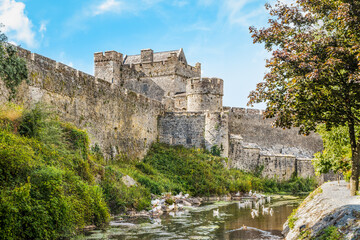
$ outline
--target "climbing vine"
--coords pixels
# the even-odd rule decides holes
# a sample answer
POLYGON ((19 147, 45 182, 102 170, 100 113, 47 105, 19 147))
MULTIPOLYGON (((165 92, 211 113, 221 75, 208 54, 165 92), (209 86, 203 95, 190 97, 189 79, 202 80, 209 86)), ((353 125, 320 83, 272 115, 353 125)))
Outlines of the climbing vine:
MULTIPOLYGON (((9 101, 16 96, 17 88, 21 83, 24 80, 28 81, 27 78, 28 73, 25 61, 15 53, 17 52, 16 47, 8 43, 6 35, 0 31, 0 77, 4 82, 6 86, 10 91, 9 101)), ((0 23, 0 27, 2 26, 0 23)))

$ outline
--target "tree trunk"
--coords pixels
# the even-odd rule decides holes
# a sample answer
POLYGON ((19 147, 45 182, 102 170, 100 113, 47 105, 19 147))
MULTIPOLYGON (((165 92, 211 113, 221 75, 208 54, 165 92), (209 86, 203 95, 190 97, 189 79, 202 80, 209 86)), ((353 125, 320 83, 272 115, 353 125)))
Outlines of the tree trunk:
POLYGON ((352 155, 352 169, 350 181, 350 192, 351 196, 355 196, 356 193, 359 189, 359 177, 360 165, 360 147, 356 140, 355 129, 354 123, 349 123, 349 132, 351 145, 352 155))

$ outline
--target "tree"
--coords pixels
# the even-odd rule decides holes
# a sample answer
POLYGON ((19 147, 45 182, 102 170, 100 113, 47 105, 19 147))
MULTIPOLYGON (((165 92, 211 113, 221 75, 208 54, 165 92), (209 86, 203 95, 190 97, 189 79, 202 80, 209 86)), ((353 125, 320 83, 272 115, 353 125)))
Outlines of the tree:
MULTIPOLYGON (((317 174, 326 173, 330 171, 337 173, 339 178, 340 172, 346 177, 348 177, 348 172, 351 166, 350 162, 351 158, 351 146, 349 138, 348 130, 347 126, 334 127, 329 131, 327 130, 325 125, 322 124, 318 126, 316 131, 320 134, 323 140, 324 144, 324 150, 315 154, 313 161, 314 169, 317 174)), ((358 133, 360 129, 358 127, 356 132, 358 133)))
MULTIPOLYGON (((10 99, 14 98, 16 94, 16 90, 18 86, 25 79, 27 79, 28 74, 26 64, 26 62, 16 54, 17 51, 15 46, 12 45, 7 42, 7 38, 5 34, 0 31, 0 77, 4 82, 6 86, 10 91, 10 99)), ((2 26, 0 23, 0 27, 2 26)))
POLYGON ((351 195, 355 195, 359 187, 360 153, 359 135, 356 135, 355 129, 360 123, 360 7, 360 1, 340 0, 297 0, 291 5, 278 2, 273 6, 266 4, 271 17, 268 27, 259 29, 250 27, 254 43, 264 43, 267 50, 272 52, 272 57, 267 61, 266 66, 270 71, 264 76, 264 81, 258 84, 256 90, 251 92, 249 96, 249 104, 266 102, 267 107, 265 113, 265 118, 275 118, 274 125, 281 128, 300 127, 300 133, 307 134, 315 130, 318 124, 324 124, 329 131, 332 127, 347 126, 352 155, 351 161, 352 171, 350 182, 351 188, 351 195))

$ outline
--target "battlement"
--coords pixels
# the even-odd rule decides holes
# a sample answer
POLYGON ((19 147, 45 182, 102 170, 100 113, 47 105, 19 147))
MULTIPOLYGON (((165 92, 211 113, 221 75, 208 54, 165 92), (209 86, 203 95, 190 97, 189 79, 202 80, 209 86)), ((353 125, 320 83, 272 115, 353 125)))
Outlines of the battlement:
POLYGON ((153 62, 154 54, 153 50, 151 49, 145 49, 141 50, 141 63, 151 63, 153 62))
POLYGON ((225 107, 228 111, 237 115, 258 115, 263 116, 264 110, 249 108, 245 108, 231 107, 225 107))
POLYGON ((218 78, 191 78, 187 80, 186 86, 187 106, 187 111, 222 111, 223 82, 223 80, 218 78))
POLYGON ((219 78, 192 78, 187 81, 186 91, 188 95, 195 94, 208 94, 219 95, 223 96, 223 80, 219 78))
POLYGON ((107 62, 111 61, 116 62, 122 64, 123 62, 123 54, 115 51, 107 51, 105 52, 100 52, 94 53, 94 61, 95 63, 102 62, 107 62))

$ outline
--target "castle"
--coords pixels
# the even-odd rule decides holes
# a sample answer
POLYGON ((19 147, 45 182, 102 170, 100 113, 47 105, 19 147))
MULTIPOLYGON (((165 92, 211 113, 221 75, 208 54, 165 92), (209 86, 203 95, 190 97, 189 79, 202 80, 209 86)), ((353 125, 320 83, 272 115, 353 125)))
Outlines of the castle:
POLYGON ((208 150, 215 145, 222 148, 223 156, 228 157, 228 115, 224 113, 222 104, 223 90, 223 80, 216 78, 201 78, 201 63, 196 63, 195 67, 188 65, 183 49, 172 51, 154 53, 152 49, 141 50, 141 54, 128 56, 114 51, 102 52, 94 54, 95 77, 102 79, 112 84, 119 85, 152 99, 160 101, 164 105, 165 111, 163 115, 159 118, 159 141, 173 145, 183 145, 187 147, 207 148, 208 150))
MULTIPOLYGON (((87 74, 56 61, 18 47, 18 54, 26 60, 29 73, 29 84, 22 83, 15 101, 21 104, 30 105, 40 101, 53 105, 63 119, 87 130, 92 144, 98 144, 106 155, 110 157, 119 154, 126 154, 131 157, 142 158, 153 142, 158 141, 173 145, 211 149, 214 145, 221 149, 221 154, 228 159, 228 167, 253 171, 263 166, 262 175, 270 177, 276 176, 287 180, 293 174, 304 177, 314 175, 311 159, 314 153, 322 149, 322 140, 316 133, 306 137, 298 134, 298 129, 282 129, 272 128, 271 119, 263 119, 261 110, 230 107, 224 107, 222 101, 224 80, 217 78, 205 78, 201 76, 201 64, 189 65, 183 49, 163 52, 155 52, 150 49, 144 49, 137 55, 127 55, 114 51, 94 53, 94 76, 87 74)), ((2 81, 0 81, 0 103, 6 101, 9 93, 2 81)))

